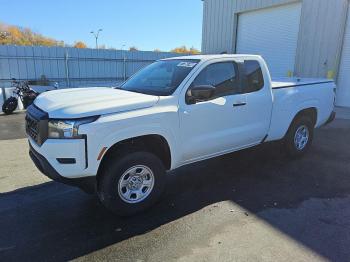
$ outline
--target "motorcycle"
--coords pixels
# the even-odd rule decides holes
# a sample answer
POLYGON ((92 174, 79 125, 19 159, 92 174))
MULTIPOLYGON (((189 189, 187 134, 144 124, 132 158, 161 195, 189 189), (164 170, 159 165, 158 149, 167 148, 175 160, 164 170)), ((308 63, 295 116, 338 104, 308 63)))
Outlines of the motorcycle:
MULTIPOLYGON (((13 95, 10 97, 3 103, 2 110, 6 115, 13 113, 14 111, 18 106, 18 98, 21 100, 23 105, 24 109, 27 109, 33 102, 40 93, 37 92, 30 88, 30 87, 27 81, 17 81, 17 80, 13 78, 12 81, 12 87, 14 87, 13 95)), ((58 89, 58 83, 54 83, 54 89, 58 89)))
POLYGON ((33 90, 29 87, 28 82, 24 81, 17 81, 17 80, 13 78, 12 81, 12 85, 15 89, 13 91, 13 95, 10 97, 3 103, 2 110, 5 114, 11 114, 17 108, 18 104, 18 98, 21 99, 23 105, 25 109, 30 105, 32 104, 35 99, 39 94, 33 90))

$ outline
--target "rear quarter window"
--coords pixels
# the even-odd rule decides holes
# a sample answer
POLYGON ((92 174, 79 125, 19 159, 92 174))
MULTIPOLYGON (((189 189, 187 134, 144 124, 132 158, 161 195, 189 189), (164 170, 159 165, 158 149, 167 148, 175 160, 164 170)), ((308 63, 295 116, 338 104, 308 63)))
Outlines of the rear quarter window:
POLYGON ((245 83, 243 89, 243 93, 249 93, 258 91, 262 89, 264 85, 264 80, 261 67, 258 61, 252 60, 247 60, 244 62, 245 78, 246 78, 245 83))

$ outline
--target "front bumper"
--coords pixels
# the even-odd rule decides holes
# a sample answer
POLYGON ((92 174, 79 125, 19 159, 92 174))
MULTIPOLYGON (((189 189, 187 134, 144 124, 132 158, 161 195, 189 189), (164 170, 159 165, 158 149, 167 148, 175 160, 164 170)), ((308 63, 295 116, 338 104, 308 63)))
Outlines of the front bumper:
POLYGON ((84 191, 88 193, 92 193, 95 192, 96 184, 96 178, 95 176, 91 176, 79 178, 69 178, 61 176, 56 170, 49 162, 46 158, 37 152, 29 142, 30 149, 29 154, 32 160, 38 169, 45 175, 51 179, 55 181, 69 185, 78 187, 82 189, 84 191))

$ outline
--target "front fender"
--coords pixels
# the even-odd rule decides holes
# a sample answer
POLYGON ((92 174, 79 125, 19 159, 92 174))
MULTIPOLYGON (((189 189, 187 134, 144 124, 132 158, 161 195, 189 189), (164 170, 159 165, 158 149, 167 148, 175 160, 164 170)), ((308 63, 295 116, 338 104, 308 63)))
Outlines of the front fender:
POLYGON ((84 131, 88 134, 89 163, 93 169, 93 172, 97 173, 98 168, 103 158, 98 159, 99 155, 103 148, 107 148, 104 153, 104 156, 111 147, 117 143, 129 139, 149 135, 158 135, 163 137, 167 142, 169 146, 172 159, 171 160, 171 169, 178 164, 176 157, 178 154, 177 150, 178 146, 177 138, 176 134, 179 128, 178 121, 177 112, 169 113, 141 114, 137 112, 130 112, 125 115, 119 114, 103 116, 95 122, 88 125, 84 131))
POLYGON ((109 136, 105 137, 99 145, 99 148, 107 147, 109 149, 114 145, 122 141, 143 136, 150 135, 158 135, 162 137, 166 140, 168 144, 170 149, 171 155, 175 155, 174 151, 176 147, 176 143, 175 142, 176 138, 170 131, 163 128, 160 125, 156 126, 150 126, 152 125, 147 126, 143 125, 144 126, 135 126, 123 129, 114 134, 110 134, 109 136))

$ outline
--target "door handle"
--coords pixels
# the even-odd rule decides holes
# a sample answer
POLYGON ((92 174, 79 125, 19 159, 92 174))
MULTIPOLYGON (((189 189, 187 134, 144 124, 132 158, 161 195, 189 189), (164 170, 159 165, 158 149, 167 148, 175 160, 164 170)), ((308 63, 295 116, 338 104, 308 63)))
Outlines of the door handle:
POLYGON ((233 107, 245 106, 247 103, 245 102, 237 102, 233 104, 233 107))

